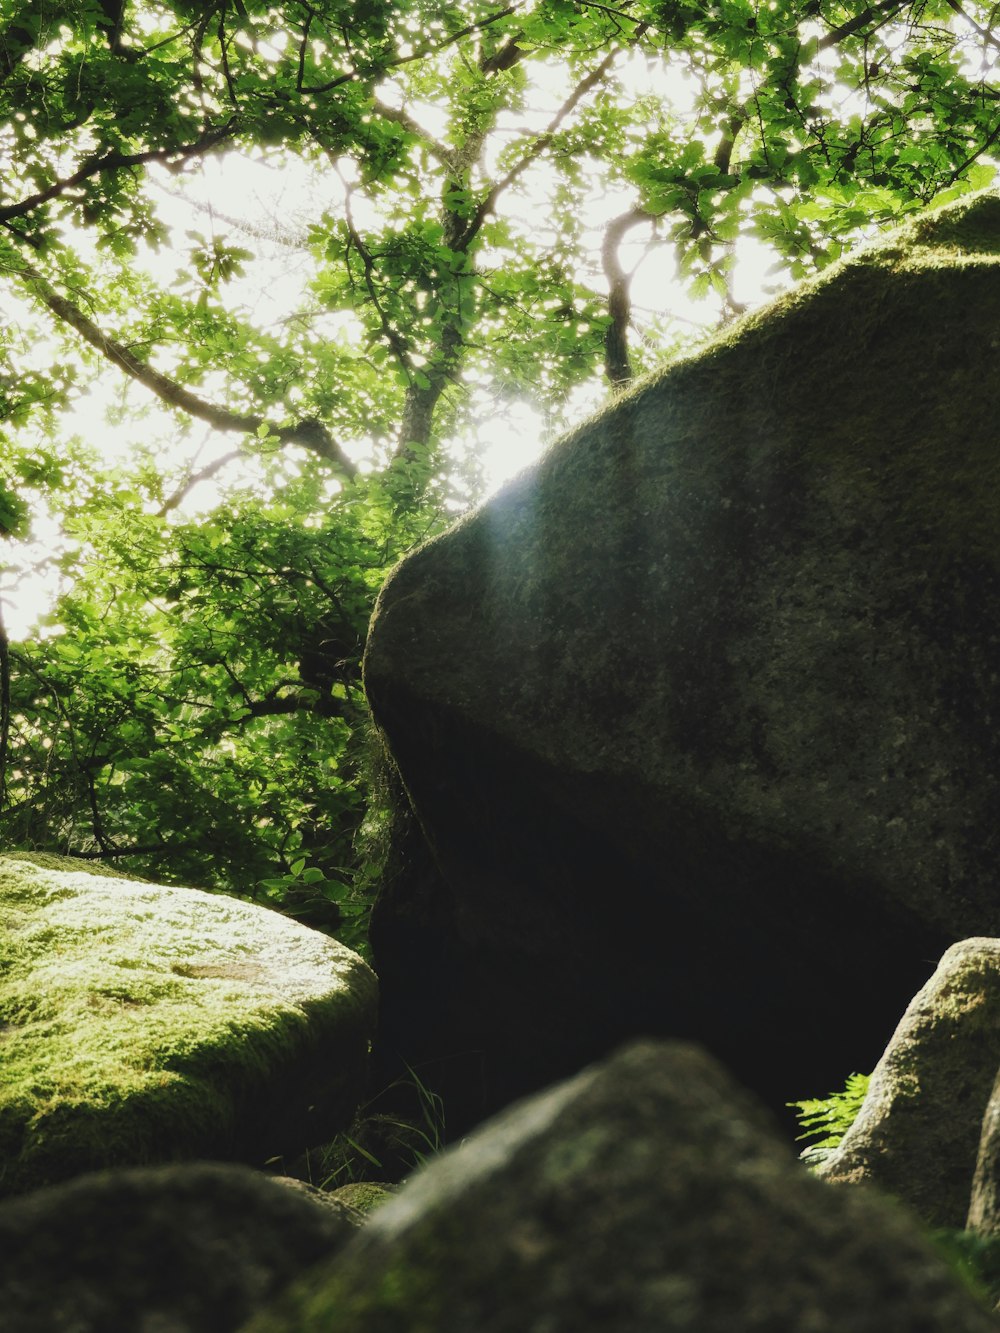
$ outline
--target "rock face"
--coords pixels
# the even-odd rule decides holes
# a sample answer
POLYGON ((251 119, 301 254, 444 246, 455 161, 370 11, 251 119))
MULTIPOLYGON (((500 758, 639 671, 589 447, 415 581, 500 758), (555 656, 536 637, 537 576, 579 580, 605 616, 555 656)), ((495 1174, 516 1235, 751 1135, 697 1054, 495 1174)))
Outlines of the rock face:
POLYGON ((244 1333, 412 1333, 524 1333, 629 1333, 653 1329, 671 1333, 770 1333, 774 1330, 844 1333, 955 1333, 996 1327, 901 1213, 862 1191, 836 1191, 812 1178, 784 1145, 771 1137, 764 1112, 699 1049, 672 1043, 638 1043, 571 1080, 512 1109, 429 1166, 378 1211, 346 1250, 292 1287, 271 1311, 250 1322, 244 1333))
POLYGON ((170 1333, 228 1333, 307 1268, 345 1244, 357 1228, 346 1216, 245 1167, 200 1164, 96 1173, 0 1204, 0 1305, 5 1333, 109 1333, 128 1330, 170 1333))
POLYGON ((1000 939, 969 939, 949 948, 931 979, 913 999, 875 1071, 859 1115, 836 1151, 819 1166, 817 1173, 829 1182, 871 1182, 907 1203, 928 1225, 960 1229, 966 1225, 983 1124, 1000 1059, 1000 939))
POLYGON ((398 1052, 447 1094, 455 1128, 638 1032, 699 1038, 775 1104, 818 1092, 877 1059, 902 1008, 950 942, 1000 932, 996 866, 1000 849, 1000 696, 1000 453, 995 446, 1000 393, 995 361, 1000 312, 1000 198, 980 196, 924 218, 746 320, 698 354, 673 365, 570 435, 481 509, 403 562, 382 590, 364 664, 367 689, 416 815, 377 909, 372 937, 382 990, 381 1050, 398 1052))
POLYGON ((1000 1071, 998 1073, 983 1120, 971 1201, 967 1223, 970 1230, 1000 1239, 1000 1071))
POLYGON ((374 1023, 378 987, 363 960, 333 940, 262 908, 223 896, 92 874, 74 862, 57 859, 39 865, 12 854, 0 859, 0 1193, 20 1192, 104 1166, 145 1164, 199 1156, 260 1162, 323 1141, 348 1122, 363 1092, 368 1046, 374 1023))

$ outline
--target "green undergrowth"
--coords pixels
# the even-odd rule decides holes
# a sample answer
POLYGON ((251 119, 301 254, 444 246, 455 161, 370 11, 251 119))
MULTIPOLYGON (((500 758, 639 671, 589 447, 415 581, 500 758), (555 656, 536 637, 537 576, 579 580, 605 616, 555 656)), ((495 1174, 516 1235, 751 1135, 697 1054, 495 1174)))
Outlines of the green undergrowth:
POLYGON ((399 1183, 441 1151, 445 1145, 444 1107, 440 1097, 425 1086, 411 1069, 408 1074, 380 1093, 377 1099, 360 1107, 351 1125, 327 1144, 311 1149, 295 1162, 283 1165, 283 1169, 328 1192, 350 1184, 377 1183, 399 1183), (410 1115, 381 1112, 374 1108, 399 1091, 405 1093, 406 1104, 415 1108, 410 1115))
POLYGON ((971 1231, 937 1230, 931 1233, 931 1240, 952 1268, 983 1304, 992 1310, 1000 1301, 1000 1236, 983 1236, 971 1231))

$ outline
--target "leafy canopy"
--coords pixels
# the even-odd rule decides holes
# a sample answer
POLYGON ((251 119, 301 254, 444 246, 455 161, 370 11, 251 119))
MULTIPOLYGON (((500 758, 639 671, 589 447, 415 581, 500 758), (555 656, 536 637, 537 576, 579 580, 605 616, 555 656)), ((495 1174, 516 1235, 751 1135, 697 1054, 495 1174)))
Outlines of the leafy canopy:
POLYGON ((376 821, 359 665, 367 619, 385 568, 475 494, 481 462, 467 443, 512 401, 527 401, 557 429, 596 388, 609 393, 668 355, 689 332, 692 300, 707 324, 742 310, 739 261, 752 243, 769 252, 780 282, 822 269, 860 236, 930 202, 990 183, 1000 125, 991 6, 957 0, 716 0, 512 0, 508 3, 185 0, 0 0, 0 271, 8 316, 0 329, 0 529, 9 549, 6 599, 31 586, 19 537, 44 538, 43 567, 62 595, 32 634, 0 643, 3 836, 10 843, 128 861, 133 869, 269 898, 330 927, 362 909, 360 830, 376 821), (238 192, 248 173, 288 184, 288 210, 251 208, 238 192), (78 420, 102 402, 112 418, 84 436, 78 420), (651 273, 677 277, 650 296, 651 273))

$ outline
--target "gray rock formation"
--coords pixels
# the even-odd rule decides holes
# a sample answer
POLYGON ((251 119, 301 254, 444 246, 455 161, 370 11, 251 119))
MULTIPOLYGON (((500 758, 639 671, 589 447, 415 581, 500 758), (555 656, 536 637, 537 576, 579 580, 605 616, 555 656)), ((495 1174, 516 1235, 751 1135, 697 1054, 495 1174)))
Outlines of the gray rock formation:
POLYGON ((1000 1241, 1000 1073, 999 1071, 983 1118, 967 1226, 972 1230, 1000 1241))
POLYGON ((336 1251, 355 1234, 356 1227, 345 1215, 246 1167, 200 1164, 96 1173, 0 1204, 0 1322, 7 1333, 228 1333, 308 1267, 336 1251))
POLYGON ((441 1333, 638 1333, 806 1333, 987 1333, 995 1324, 901 1212, 862 1190, 834 1190, 811 1177, 788 1148, 776 1140, 760 1107, 699 1049, 675 1044, 639 1042, 604 1064, 513 1108, 426 1168, 378 1211, 346 1249, 292 1286, 273 1308, 250 1322, 244 1333, 405 1333, 423 1329, 441 1333))
POLYGON ((931 1226, 959 1229, 966 1225, 983 1123, 1000 1060, 1000 939, 970 939, 948 948, 933 976, 911 1002, 875 1071, 859 1115, 836 1151, 816 1169, 829 1182, 870 1182, 905 1202, 931 1226))
POLYGON ((366 652, 365 683, 416 815, 409 840, 400 841, 372 929, 382 993, 381 1051, 399 1053, 446 1094, 453 1129, 638 1032, 699 1038, 774 1104, 816 1093, 878 1058, 902 1009, 948 943, 972 935, 1000 935, 1000 822, 1000 584, 997 333, 1000 322, 1000 198, 979 196, 923 218, 737 325, 698 354, 674 364, 555 445, 537 466, 398 568, 383 589, 366 652))
POLYGON ((225 896, 90 873, 87 866, 61 858, 22 859, 13 853, 0 861, 0 1195, 21 1192, 105 1166, 143 1165, 185 1158, 219 1158, 258 1163, 328 1139, 349 1122, 364 1089, 369 1041, 374 1027, 378 989, 372 972, 358 956, 336 941, 271 911, 225 896))

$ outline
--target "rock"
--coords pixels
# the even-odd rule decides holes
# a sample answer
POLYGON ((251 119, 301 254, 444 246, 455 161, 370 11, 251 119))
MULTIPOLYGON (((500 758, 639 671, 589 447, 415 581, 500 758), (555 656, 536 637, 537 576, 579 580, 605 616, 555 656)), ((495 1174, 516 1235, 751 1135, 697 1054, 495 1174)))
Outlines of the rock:
POLYGON ((280 1185, 304 1195, 320 1206, 339 1214, 344 1220, 356 1228, 362 1226, 365 1219, 363 1210, 353 1202, 349 1196, 341 1195, 341 1191, 329 1191, 295 1177, 283 1175, 274 1175, 269 1177, 280 1185))
POLYGON ((644 1042, 509 1111, 432 1163, 377 1212, 347 1248, 290 1287, 271 1310, 250 1321, 244 1333, 405 1333, 425 1329, 440 1333, 524 1333, 630 1333, 650 1329, 691 1333, 797 1333, 972 1332, 996 1327, 903 1213, 864 1191, 835 1191, 811 1176, 775 1137, 763 1112, 702 1050, 684 1045, 644 1042))
POLYGON ((1000 939, 970 939, 948 948, 933 976, 912 1001, 874 1072, 859 1115, 835 1152, 817 1167, 817 1173, 832 1183, 870 1182, 908 1204, 929 1226, 963 1229, 969 1210, 982 1126, 1000 1059, 1000 939))
POLYGON ((342 1186, 331 1192, 330 1197, 339 1203, 352 1209, 365 1216, 393 1197, 398 1190, 398 1186, 385 1183, 359 1181, 342 1186))
POLYGON ((200 1164, 110 1171, 90 1175, 0 1204, 0 1305, 5 1333, 216 1333, 237 1329, 257 1306, 278 1294, 291 1279, 344 1244, 357 1229, 342 1216, 246 1167, 200 1164))
POLYGON ((1000 627, 1000 451, 995 447, 1000 388, 994 365, 1000 314, 1000 198, 986 194, 927 215, 738 324, 697 354, 676 362, 554 446, 537 466, 397 568, 381 593, 364 661, 367 691, 415 812, 374 915, 372 941, 382 992, 379 1041, 445 1094, 452 1131, 637 1033, 698 1038, 774 1105, 817 1093, 877 1059, 902 1008, 948 944, 971 935, 1000 935, 1000 821, 1000 627))
POLYGON ((967 1223, 969 1230, 1000 1239, 1000 1072, 998 1072, 982 1122, 971 1201, 967 1223))
POLYGON ((335 941, 268 910, 225 896, 92 874, 74 862, 37 864, 13 854, 0 858, 0 1055, 0 1193, 17 1193, 104 1166, 145 1164, 197 1157, 258 1162, 329 1138, 349 1121, 363 1091, 378 988, 363 960, 335 941))

